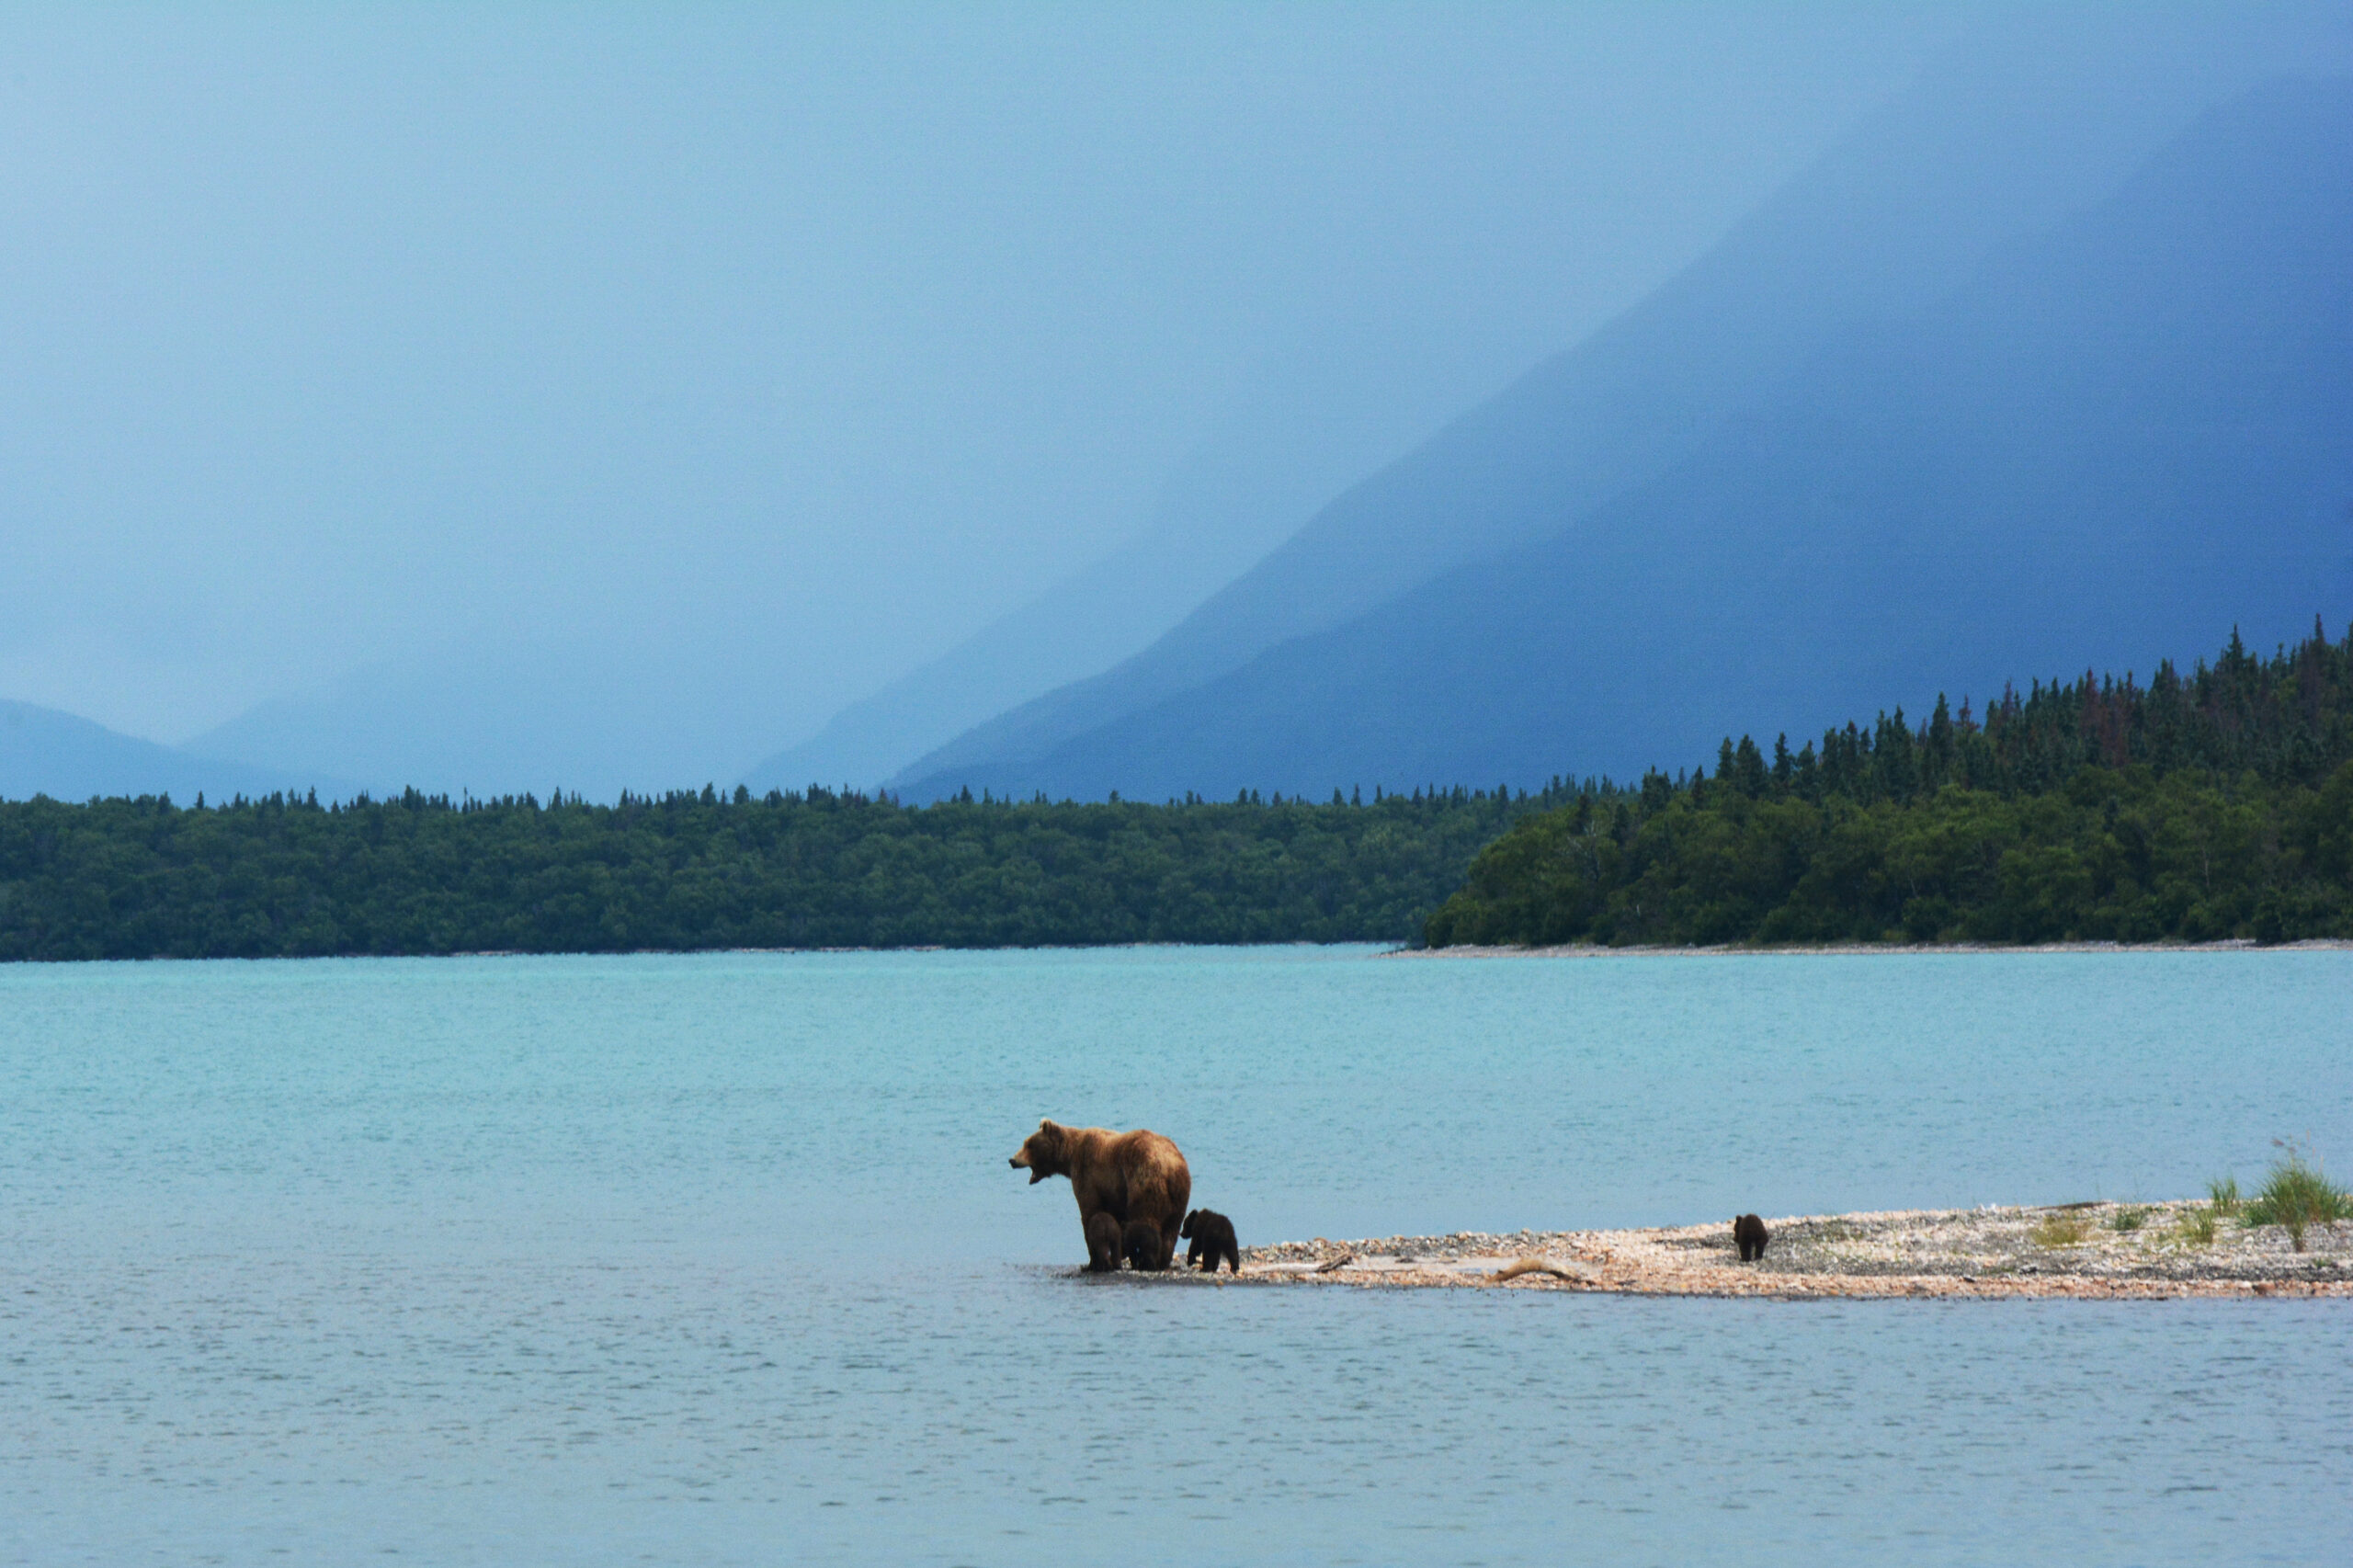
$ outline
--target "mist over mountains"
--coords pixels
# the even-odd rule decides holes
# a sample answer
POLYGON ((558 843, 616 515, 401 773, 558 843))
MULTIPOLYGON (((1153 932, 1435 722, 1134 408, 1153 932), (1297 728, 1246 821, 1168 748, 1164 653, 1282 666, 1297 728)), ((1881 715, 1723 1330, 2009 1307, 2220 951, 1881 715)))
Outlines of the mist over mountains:
POLYGON ((23 702, 0 701, 0 800, 23 800, 44 794, 60 801, 77 801, 102 796, 168 795, 184 806, 207 794, 217 803, 240 794, 256 799, 277 791, 301 795, 313 787, 327 799, 349 795, 356 788, 337 779, 294 775, 203 756, 122 734, 74 715, 23 702))
MULTIPOLYGON (((976 790, 1087 798, 1483 779, 1516 782, 1704 760, 1726 731, 1811 728, 1938 691, 2196 651, 2240 623, 2256 641, 2292 636, 2353 592, 2353 86, 2335 80, 2269 82, 2201 119, 2103 199, 2031 238, 2005 237, 1949 165, 1930 170, 1938 117, 1871 127, 1653 301, 1344 497, 1298 538, 1128 665, 1003 716, 909 768, 894 782, 912 799, 976 790), (1915 176, 1952 202, 1904 199, 1915 176)), ((2005 214, 2043 217, 2100 175, 2115 147, 2043 142, 2049 178, 2005 214)), ((1979 166, 2038 153, 2030 115, 1979 166)))
POLYGON ((10 573, 0 575, 0 687, 27 699, 0 734, 0 794, 618 792, 734 783, 1090 798, 1501 781, 1690 765, 1728 732, 1805 732, 1884 707, 2209 650, 2235 625, 2262 645, 2350 612, 2346 282, 2353 20, 2337 6, 1750 14, 1661 11, 1117 17, 1092 29, 977 17, 911 31, 794 14, 497 24, 509 64, 417 122, 411 86, 443 68, 455 36, 324 18, 304 29, 197 26, 178 53, 124 36, 80 52, 28 36, 12 245, 25 262, 1 322, 10 573), (158 219, 142 191, 197 189, 199 167, 260 199, 189 199, 158 219), (273 89, 355 71, 375 89, 312 98, 273 89))
POLYGON ((870 786, 1008 707, 1101 670, 1135 653, 1286 540, 1335 493, 1425 441, 1468 401, 1502 383, 1502 374, 1471 391, 1461 384, 1479 362, 1518 365, 1518 352, 1494 343, 1463 352, 1464 322, 1454 320, 1304 331, 1273 350, 1205 439, 1169 476, 1144 528, 1132 539, 935 659, 841 710, 818 733, 758 763, 745 779, 755 790, 802 788, 812 781, 870 786))

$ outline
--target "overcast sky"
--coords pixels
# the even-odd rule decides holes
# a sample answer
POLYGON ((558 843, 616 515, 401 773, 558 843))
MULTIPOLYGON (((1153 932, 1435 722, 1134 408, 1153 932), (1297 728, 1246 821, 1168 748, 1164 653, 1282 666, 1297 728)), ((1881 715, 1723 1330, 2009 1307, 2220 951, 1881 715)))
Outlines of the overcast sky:
POLYGON ((466 6, 15 10, 0 23, 0 691, 167 742, 365 667, 430 664, 465 647, 602 653, 662 682, 725 684, 741 737, 665 775, 725 775, 1111 548, 1145 519, 1157 487, 1268 367, 1336 335, 1400 345, 1361 415, 1404 439, 1638 299, 1908 75, 1956 23, 1947 9, 1735 5, 1687 6, 686 8, 466 6))

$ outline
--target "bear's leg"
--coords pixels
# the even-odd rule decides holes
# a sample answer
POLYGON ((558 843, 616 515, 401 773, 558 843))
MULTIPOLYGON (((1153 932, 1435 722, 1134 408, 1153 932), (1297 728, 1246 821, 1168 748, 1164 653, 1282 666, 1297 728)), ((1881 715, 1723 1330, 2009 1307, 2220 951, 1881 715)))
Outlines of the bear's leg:
MULTIPOLYGON (((1232 1273, 1238 1275, 1239 1271, 1238 1244, 1229 1242, 1223 1249, 1225 1257, 1232 1273)), ((1214 1272, 1218 1259, 1213 1257, 1211 1261, 1211 1271, 1214 1272)))

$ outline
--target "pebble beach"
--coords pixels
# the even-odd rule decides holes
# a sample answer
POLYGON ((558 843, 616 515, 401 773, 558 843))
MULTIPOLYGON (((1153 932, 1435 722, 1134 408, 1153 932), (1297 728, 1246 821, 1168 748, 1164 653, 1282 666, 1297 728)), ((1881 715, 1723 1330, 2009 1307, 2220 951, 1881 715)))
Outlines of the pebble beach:
MULTIPOLYGON (((2197 1297, 2353 1297, 2353 1221, 2310 1226, 2301 1252, 2279 1226, 2247 1226, 2201 1202, 2172 1201, 1766 1217, 1772 1239, 1762 1261, 1739 1262, 1727 1220, 1675 1228, 1400 1236, 1339 1241, 1322 1238, 1243 1248, 1243 1272, 1215 1277, 1222 1285, 1295 1288, 1476 1289, 1795 1299, 1902 1297, 2150 1299, 2197 1297)), ((1161 1276, 1205 1284, 1209 1276, 1161 1276)))

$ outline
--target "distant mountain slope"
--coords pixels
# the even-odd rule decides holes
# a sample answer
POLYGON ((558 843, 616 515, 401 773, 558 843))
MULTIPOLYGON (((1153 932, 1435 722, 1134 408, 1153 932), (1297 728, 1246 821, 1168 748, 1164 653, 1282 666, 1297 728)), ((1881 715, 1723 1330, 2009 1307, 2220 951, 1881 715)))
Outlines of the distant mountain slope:
POLYGON ((44 794, 60 801, 79 801, 97 797, 170 794, 178 804, 190 804, 200 791, 218 801, 242 793, 250 797, 317 787, 324 796, 339 793, 333 779, 298 780, 291 775, 192 756, 178 750, 127 736, 74 715, 23 702, 0 701, 0 799, 23 800, 44 794))
POLYGON ((2028 51, 1997 28, 1859 128, 1653 299, 1333 502, 1297 535, 1134 659, 1002 714, 909 766, 892 783, 918 798, 990 780, 1064 776, 1029 768, 1075 740, 1225 676, 1281 643, 1334 630, 1383 602, 1518 541, 1541 537, 1642 486, 1705 447, 1722 421, 1859 324, 1910 314, 1953 290, 1997 245, 2050 225, 2104 192, 2195 115, 2197 63, 2185 63, 2185 35, 2124 17, 2088 19, 2075 34, 2028 51))
POLYGON ((1256 551, 1235 560, 1188 551, 1178 536, 1157 532, 1074 574, 953 648, 836 713, 817 733, 756 764, 744 779, 755 790, 802 789, 813 782, 870 789, 977 722, 1133 653, 1243 566, 1256 551))
POLYGON ((1548 535, 1440 576, 1339 626, 1266 650, 1245 667, 1022 756, 945 769, 908 788, 911 798, 953 785, 1086 797, 1115 789, 1132 795, 1541 778, 1703 761, 1728 730, 1813 727, 1900 699, 1918 702, 1956 671, 2067 673, 2144 656, 2151 646, 2198 650, 2239 623, 2258 644, 2307 631, 2314 612, 2353 608, 2353 84, 2276 82, 2207 117, 2107 200, 2040 239, 2005 248, 1937 308, 1847 333, 1747 403, 1667 471, 1587 511, 1555 506, 1548 535))
POLYGON ((1344 484, 1427 438, 1472 396, 1491 392, 1518 364, 1498 360, 1495 347, 1456 321, 1415 320, 1370 334, 1358 327, 1302 327, 1237 387, 1208 435, 1166 479, 1142 529, 1123 546, 1069 576, 934 659, 840 710, 815 734, 756 764, 745 779, 756 791, 801 789, 813 781, 870 788, 981 721, 1136 653, 1284 540, 1344 484))

